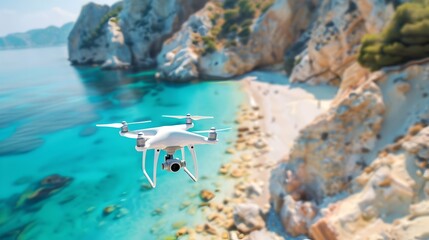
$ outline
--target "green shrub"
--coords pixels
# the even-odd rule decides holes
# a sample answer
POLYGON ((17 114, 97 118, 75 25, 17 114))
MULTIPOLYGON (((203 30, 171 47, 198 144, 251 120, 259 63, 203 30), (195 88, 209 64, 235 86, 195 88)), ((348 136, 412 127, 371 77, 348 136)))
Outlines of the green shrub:
POLYGON ((360 64, 372 70, 377 70, 383 67, 405 63, 409 61, 424 58, 429 56, 429 0, 416 0, 400 5, 396 10, 394 16, 390 23, 384 29, 381 34, 375 35, 368 35, 363 38, 358 58, 360 64))
POLYGON ((203 36, 202 39, 204 44, 204 48, 203 55, 207 55, 206 54, 215 52, 217 49, 216 45, 215 40, 213 37, 207 36, 203 36))
POLYGON ((225 0, 223 6, 224 9, 228 9, 235 8, 237 4, 237 1, 235 0, 225 0))
POLYGON ((240 18, 243 20, 248 18, 252 18, 255 16, 256 10, 256 9, 253 3, 249 0, 241 0, 238 2, 239 8, 240 18))
POLYGON ((96 46, 94 42, 103 32, 103 28, 106 23, 107 23, 109 19, 114 18, 114 21, 117 22, 119 13, 122 11, 122 5, 120 5, 113 9, 112 9, 101 18, 99 23, 98 24, 90 33, 88 37, 83 40, 80 46, 82 48, 87 48, 91 47, 96 46))

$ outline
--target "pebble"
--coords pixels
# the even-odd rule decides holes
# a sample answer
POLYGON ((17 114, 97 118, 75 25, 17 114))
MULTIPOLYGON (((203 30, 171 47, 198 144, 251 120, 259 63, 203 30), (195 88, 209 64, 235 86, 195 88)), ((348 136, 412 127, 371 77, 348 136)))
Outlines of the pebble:
POLYGON ((204 230, 204 226, 202 225, 197 225, 195 229, 196 232, 199 233, 203 232, 204 230))
POLYGON ((244 171, 240 169, 235 169, 231 172, 230 176, 234 178, 239 178, 243 176, 244 175, 244 171))
POLYGON ((215 197, 215 194, 212 192, 208 190, 203 190, 201 191, 199 197, 200 195, 201 200, 207 202, 211 200, 215 197))
POLYGON ((176 233, 176 236, 177 238, 184 235, 188 234, 188 229, 185 227, 180 228, 176 233))
POLYGON ((253 158, 252 157, 250 154, 246 153, 244 154, 243 154, 239 157, 244 161, 249 161, 253 158))
POLYGON ((230 154, 234 154, 236 152, 235 149, 231 148, 227 148, 229 149, 226 149, 225 153, 230 154))
POLYGON ((103 210, 103 216, 107 216, 108 215, 114 211, 116 210, 116 206, 114 205, 108 205, 110 206, 106 206, 103 210))
POLYGON ((217 233, 216 229, 210 225, 206 223, 204 226, 204 231, 209 234, 214 235, 218 234, 217 233))
POLYGON ((186 223, 186 221, 177 221, 173 223, 172 226, 173 229, 180 229, 184 227, 185 227, 186 223))

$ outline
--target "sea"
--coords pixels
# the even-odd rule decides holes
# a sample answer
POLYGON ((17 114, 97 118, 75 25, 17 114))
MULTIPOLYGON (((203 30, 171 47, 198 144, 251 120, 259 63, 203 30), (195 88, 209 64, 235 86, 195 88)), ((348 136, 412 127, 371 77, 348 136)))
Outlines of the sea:
MULTIPOLYGON (((0 239, 173 239, 178 228, 195 226, 202 223, 204 217, 199 194, 204 188, 215 193, 218 200, 232 191, 232 182, 225 177, 217 175, 220 165, 230 160, 225 151, 236 136, 234 121, 241 105, 246 101, 239 81, 212 80, 178 84, 155 79, 155 70, 135 71, 125 71, 103 70, 96 66, 77 67, 69 65, 66 46, 55 47, 0 51, 0 239), (99 123, 113 123, 152 120, 150 124, 130 125, 130 130, 183 123, 183 120, 163 118, 162 115, 182 115, 186 114, 215 116, 213 119, 197 121, 193 130, 206 130, 213 126, 219 128, 232 127, 232 131, 219 133, 219 144, 196 146, 200 177, 198 182, 194 182, 182 171, 172 173, 161 170, 162 154, 159 162, 156 188, 151 190, 141 171, 141 153, 135 151, 135 140, 119 137, 118 129, 94 127, 99 123), (47 183, 45 177, 54 175, 67 180, 65 184, 47 183)), ((153 154, 150 150, 147 159, 147 171, 152 176, 153 154)), ((193 171, 191 156, 187 150, 186 158, 189 168, 193 171)))

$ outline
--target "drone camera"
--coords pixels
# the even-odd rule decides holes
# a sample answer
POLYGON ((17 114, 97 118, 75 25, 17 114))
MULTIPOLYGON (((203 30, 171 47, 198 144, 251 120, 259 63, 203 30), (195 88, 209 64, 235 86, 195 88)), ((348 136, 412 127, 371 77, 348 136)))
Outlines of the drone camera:
POLYGON ((174 172, 178 172, 181 168, 186 166, 185 161, 181 160, 177 158, 175 159, 166 157, 164 163, 162 163, 162 169, 166 171, 174 172))

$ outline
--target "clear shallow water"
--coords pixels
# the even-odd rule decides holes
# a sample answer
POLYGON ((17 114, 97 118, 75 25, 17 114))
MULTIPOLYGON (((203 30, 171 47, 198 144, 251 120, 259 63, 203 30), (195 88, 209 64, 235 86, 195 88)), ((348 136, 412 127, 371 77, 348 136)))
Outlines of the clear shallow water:
MULTIPOLYGON (((228 160, 224 153, 228 141, 233 139, 234 131, 222 134, 223 141, 218 145, 199 146, 197 150, 201 180, 194 184, 183 171, 176 173, 163 172, 158 167, 158 182, 156 190, 141 190, 141 184, 147 184, 141 173, 141 155, 134 150, 134 140, 119 137, 116 129, 98 129, 93 126, 97 123, 149 120, 154 122, 137 127, 151 127, 182 122, 169 119, 161 118, 161 114, 184 114, 215 115, 215 119, 196 122, 196 130, 215 126, 220 127, 233 126, 237 108, 244 98, 236 81, 217 81, 189 84, 174 84, 158 83, 153 79, 154 71, 133 72, 121 71, 103 71, 94 67, 76 68, 69 66, 65 47, 8 51, 0 51, 0 236, 20 236, 26 239, 155 239, 175 234, 172 224, 182 220, 186 226, 193 226, 201 220, 202 214, 198 206, 200 201, 197 195, 201 189, 221 190, 218 195, 225 194, 230 188, 228 181, 217 176, 217 168, 228 160), (44 200, 27 208, 16 207, 20 195, 44 177, 54 173, 74 178, 71 184, 44 200), (111 203, 128 210, 128 214, 115 220, 113 214, 103 218, 102 209, 111 203), (189 203, 188 207, 180 208, 182 202, 189 203)), ((152 169, 152 161, 147 161, 147 168, 152 169)), ((149 154, 148 159, 152 159, 153 154, 149 154)))

